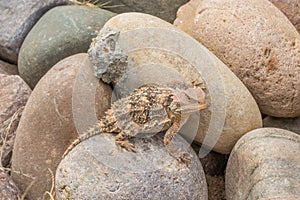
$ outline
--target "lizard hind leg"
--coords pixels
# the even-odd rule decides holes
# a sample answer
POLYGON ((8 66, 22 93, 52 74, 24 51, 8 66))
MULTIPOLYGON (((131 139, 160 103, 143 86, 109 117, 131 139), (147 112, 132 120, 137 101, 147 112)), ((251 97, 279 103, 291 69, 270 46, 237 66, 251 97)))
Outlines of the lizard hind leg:
POLYGON ((125 134, 127 133, 123 131, 119 133, 115 138, 115 144, 120 147, 125 149, 130 152, 136 152, 136 149, 134 144, 132 144, 129 140, 130 136, 129 134, 125 134))
POLYGON ((164 143, 170 155, 175 158, 181 163, 185 163, 188 168, 190 166, 191 158, 191 154, 190 154, 186 152, 180 152, 180 150, 176 148, 175 144, 173 143, 172 142, 173 137, 176 135, 180 128, 180 124, 178 122, 174 122, 171 126, 167 131, 164 137, 164 143))

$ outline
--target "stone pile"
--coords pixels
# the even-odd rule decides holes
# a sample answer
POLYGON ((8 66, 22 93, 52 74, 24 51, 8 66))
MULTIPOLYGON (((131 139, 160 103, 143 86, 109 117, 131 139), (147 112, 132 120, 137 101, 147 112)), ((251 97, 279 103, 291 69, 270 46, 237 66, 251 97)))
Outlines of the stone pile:
POLYGON ((297 199, 300 195, 300 135, 300 5, 298 0, 190 0, 161 0, 145 1, 113 0, 108 2, 67 0, 23 1, 12 0, 0 2, 0 195, 0 199, 50 199, 207 199, 215 200, 229 199, 297 199), (167 87, 201 87, 204 92, 207 108, 191 115, 173 141, 176 147, 192 155, 191 164, 187 166, 172 157, 163 143, 163 132, 149 138, 132 138, 138 152, 128 152, 117 147, 114 142, 115 134, 100 134, 79 143, 62 159, 63 153, 78 136, 83 134, 101 118, 114 101, 128 95, 136 88, 152 83, 167 87))

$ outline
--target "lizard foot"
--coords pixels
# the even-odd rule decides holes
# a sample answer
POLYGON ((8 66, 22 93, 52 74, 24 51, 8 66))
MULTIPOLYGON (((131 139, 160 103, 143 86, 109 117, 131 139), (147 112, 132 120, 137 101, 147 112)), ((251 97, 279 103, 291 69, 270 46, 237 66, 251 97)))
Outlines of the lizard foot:
POLYGON ((183 163, 189 168, 191 161, 191 154, 190 154, 186 152, 182 154, 177 157, 177 160, 181 163, 183 163))
POLYGON ((116 140, 115 143, 116 145, 122 147, 120 148, 125 148, 127 151, 132 152, 136 152, 135 145, 131 143, 127 140, 116 140))

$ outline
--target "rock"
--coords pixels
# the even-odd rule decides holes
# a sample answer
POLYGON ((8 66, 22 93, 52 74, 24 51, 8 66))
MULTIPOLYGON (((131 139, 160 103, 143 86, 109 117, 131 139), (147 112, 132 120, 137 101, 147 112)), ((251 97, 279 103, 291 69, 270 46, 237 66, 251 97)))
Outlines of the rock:
POLYGON ((98 31, 108 19, 115 15, 108 11, 102 10, 98 8, 92 8, 84 6, 60 6, 52 9, 43 16, 30 31, 24 41, 21 48, 18 61, 18 66, 21 77, 33 88, 42 76, 55 64, 62 59, 77 53, 82 53, 86 52, 93 37, 95 37, 98 31))
POLYGON ((30 0, 23 1, 15 0, 9 1, 1 1, 0 4, 0 57, 3 59, 16 64, 19 51, 22 43, 26 36, 33 26, 44 13, 48 10, 56 6, 66 4, 70 1, 66 0, 46 0, 48 1, 30 0))
POLYGON ((103 5, 99 4, 98 5, 105 9, 109 10, 116 13, 135 12, 147 13, 158 17, 169 22, 173 22, 176 16, 176 13, 179 7, 188 1, 189 0, 154 0, 150 1, 144 0, 112 0, 108 2, 108 4, 104 3, 103 5))
POLYGON ((278 128, 285 129, 298 134, 300 135, 300 117, 294 118, 278 118, 269 116, 263 119, 263 126, 266 127, 273 127, 278 128))
POLYGON ((0 74, 13 75, 18 75, 18 70, 16 65, 10 64, 0 60, 0 74))
POLYGON ((206 173, 206 177, 208 188, 208 200, 225 200, 225 183, 224 176, 215 176, 207 175, 206 173))
MULTIPOLYGON (((114 84, 114 90, 119 92, 120 96, 125 96, 135 88, 148 83, 153 83, 175 87, 183 83, 187 86, 193 87, 196 85, 203 88, 206 93, 207 108, 191 116, 190 119, 182 130, 184 137, 202 143, 220 153, 229 154, 237 140, 244 134, 249 131, 262 126, 261 115, 257 106, 253 98, 247 89, 235 75, 217 58, 203 46, 186 34, 165 21, 150 15, 138 13, 126 13, 115 16, 108 21, 101 30, 88 51, 89 57, 94 66, 96 75, 104 81, 114 84)), ((203 158, 207 152, 199 151, 203 158)))
POLYGON ((20 191, 12 180, 10 176, 3 170, 0 167, 0 199, 5 200, 17 200, 21 199, 21 193, 20 191))
MULTIPOLYGON (((224 174, 227 162, 229 156, 228 155, 220 154, 216 152, 212 151, 211 151, 204 157, 199 159, 203 167, 203 169, 206 175, 217 176, 225 175, 224 174)), ((200 146, 194 143, 192 143, 192 147, 196 153, 199 153, 200 147, 200 146)))
POLYGON ((8 119, 21 107, 25 105, 31 93, 31 89, 28 86, 19 76, 15 75, 8 75, 0 74, 0 97, 1 101, 0 108, 0 124, 1 124, 8 119))
POLYGON ((286 130, 274 128, 264 128, 254 130, 248 133, 239 140, 232 151, 227 166, 225 180, 226 200, 237 199, 241 200, 252 199, 299 199, 300 193, 300 162, 299 158, 300 150, 300 136, 292 132, 286 130))
MULTIPOLYGON (((17 134, 13 151, 12 162, 12 177, 23 193, 30 184, 32 184, 27 194, 28 199, 35 199, 40 198, 44 195, 45 191, 50 191, 52 182, 51 175, 48 168, 54 173, 58 165, 65 150, 78 135, 77 131, 87 127, 80 127, 89 124, 84 124, 85 120, 90 120, 89 115, 95 115, 94 110, 96 109, 98 116, 102 115, 110 104, 111 89, 106 85, 100 82, 95 78, 95 82, 90 82, 81 74, 91 68, 86 54, 77 54, 61 61, 54 66, 41 80, 37 85, 31 95, 25 108, 17 130, 17 134), (86 84, 90 87, 93 85, 98 86, 96 102, 92 107, 86 106, 86 102, 95 102, 95 96, 91 99, 83 99, 79 97, 85 98, 81 85, 86 84), (80 79, 84 79, 84 84, 80 79)), ((90 90, 84 91, 89 94, 90 90)))
POLYGON ((56 177, 56 192, 58 199, 145 199, 207 199, 207 188, 204 173, 201 164, 197 158, 197 156, 185 141, 180 137, 175 137, 173 141, 176 147, 181 147, 183 152, 187 152, 193 156, 193 157, 189 168, 184 163, 180 163, 177 159, 171 156, 163 143, 163 134, 159 134, 149 138, 135 138, 131 140, 137 148, 137 152, 135 153, 122 150, 115 145, 115 135, 109 134, 101 134, 84 141, 75 147, 62 161, 57 168, 56 177))
POLYGON ((268 0, 271 2, 279 9, 283 12, 296 28, 300 34, 300 4, 299 0, 268 0))
POLYGON ((22 106, 9 118, 2 123, 0 125, 0 155, 1 161, 0 166, 9 167, 11 166, 11 159, 16 133, 17 128, 21 117, 24 106, 22 106))
POLYGON ((29 87, 19 76, 15 75, 10 75, 0 74, 0 118, 0 166, 8 167, 10 163, 11 156, 15 138, 15 132, 17 128, 21 114, 26 103, 31 93, 31 89, 29 87))
POLYGON ((260 108, 261 112, 271 116, 280 117, 293 117, 300 116, 300 81, 299 77, 300 71, 300 35, 290 21, 273 4, 266 0, 194 0, 180 8, 177 14, 177 18, 173 24, 189 34, 209 49, 229 67, 242 81, 253 95, 260 108))

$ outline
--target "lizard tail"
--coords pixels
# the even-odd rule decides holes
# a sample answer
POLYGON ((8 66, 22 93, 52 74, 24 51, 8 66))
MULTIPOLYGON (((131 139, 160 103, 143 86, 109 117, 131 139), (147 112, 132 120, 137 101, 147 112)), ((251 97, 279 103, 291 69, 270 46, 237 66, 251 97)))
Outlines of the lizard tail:
POLYGON ((76 145, 77 145, 81 142, 89 138, 99 134, 101 133, 101 131, 99 127, 98 122, 97 125, 91 128, 87 131, 79 136, 79 138, 75 139, 68 147, 65 151, 63 155, 62 156, 63 159, 76 145))
POLYGON ((70 146, 67 147, 69 148, 67 148, 62 156, 63 159, 75 146, 81 142, 82 141, 78 138, 79 139, 74 140, 70 146))

